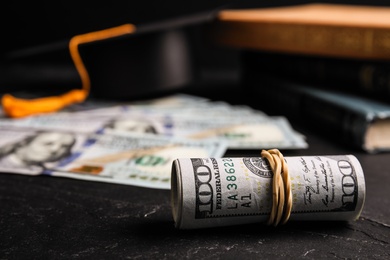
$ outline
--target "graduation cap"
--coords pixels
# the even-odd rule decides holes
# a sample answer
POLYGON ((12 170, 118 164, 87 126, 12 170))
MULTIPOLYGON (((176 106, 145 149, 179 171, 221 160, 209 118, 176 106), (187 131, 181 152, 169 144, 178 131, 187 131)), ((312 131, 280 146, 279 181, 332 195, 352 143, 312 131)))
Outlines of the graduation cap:
POLYGON ((214 14, 219 10, 213 10, 139 25, 125 24, 105 29, 77 35, 66 41, 58 42, 41 47, 28 48, 8 53, 10 58, 29 56, 55 49, 68 49, 73 63, 81 82, 81 88, 72 90, 60 95, 29 100, 17 98, 6 93, 2 99, 3 110, 9 117, 21 117, 40 113, 57 111, 70 104, 82 102, 91 94, 97 97, 113 98, 118 97, 126 98, 138 96, 156 91, 179 88, 193 83, 196 72, 196 63, 197 53, 194 44, 198 43, 200 39, 195 39, 199 34, 200 27, 214 19, 214 14))

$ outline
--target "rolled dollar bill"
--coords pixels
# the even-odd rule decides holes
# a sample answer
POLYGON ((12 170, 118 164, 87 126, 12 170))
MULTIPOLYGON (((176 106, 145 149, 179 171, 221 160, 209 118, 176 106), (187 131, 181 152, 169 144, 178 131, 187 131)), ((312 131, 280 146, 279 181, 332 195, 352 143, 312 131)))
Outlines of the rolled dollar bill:
MULTIPOLYGON (((258 157, 252 158, 180 158, 173 161, 171 176, 171 196, 172 212, 176 228, 189 229, 267 222, 273 206, 272 192, 272 183, 273 173, 266 158, 258 157)), ((290 221, 295 220, 348 221, 358 219, 363 208, 365 197, 365 183, 363 170, 357 158, 352 155, 332 155, 328 156, 318 156, 284 157, 287 164, 291 182, 292 202, 290 221)))

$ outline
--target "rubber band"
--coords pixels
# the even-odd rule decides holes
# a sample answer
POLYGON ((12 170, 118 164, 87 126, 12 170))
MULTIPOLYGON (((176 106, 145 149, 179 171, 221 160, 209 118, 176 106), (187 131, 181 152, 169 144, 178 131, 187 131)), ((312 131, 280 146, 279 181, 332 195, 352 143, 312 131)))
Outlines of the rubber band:
POLYGON ((268 220, 267 224, 276 226, 279 224, 285 224, 288 220, 291 214, 292 204, 291 179, 290 181, 287 163, 286 163, 282 154, 278 149, 272 149, 267 151, 262 149, 261 157, 267 159, 271 168, 273 173, 272 188, 272 206, 270 216, 268 220))
POLYGON ((2 98, 1 102, 2 102, 3 109, 6 115, 14 118, 23 117, 36 114, 54 112, 74 103, 81 103, 88 97, 90 90, 90 78, 87 70, 80 56, 78 48, 80 44, 97 41, 133 33, 135 30, 135 26, 131 24, 124 24, 124 25, 102 30, 79 35, 72 37, 69 43, 69 51, 76 69, 80 77, 82 85, 82 89, 75 89, 61 95, 56 96, 39 98, 30 100, 26 99, 16 98, 9 94, 5 94, 2 98))

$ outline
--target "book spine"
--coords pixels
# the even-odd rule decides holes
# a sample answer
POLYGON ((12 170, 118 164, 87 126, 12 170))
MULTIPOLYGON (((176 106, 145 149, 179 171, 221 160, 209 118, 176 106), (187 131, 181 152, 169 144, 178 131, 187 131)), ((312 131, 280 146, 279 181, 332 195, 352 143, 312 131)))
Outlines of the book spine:
POLYGON ((310 84, 314 86, 325 86, 329 88, 337 89, 358 94, 369 95, 384 101, 389 102, 390 92, 390 62, 377 61, 333 58, 329 58, 317 56, 293 55, 277 53, 267 52, 243 51, 243 56, 246 61, 264 72, 278 77, 287 78, 298 82, 310 84))
POLYGON ((234 47, 258 50, 280 51, 287 53, 296 53, 337 57, 343 57, 386 60, 390 59, 390 31, 385 28, 370 28, 347 26, 338 26, 315 24, 289 23, 264 23, 246 21, 242 22, 216 21, 213 28, 215 42, 219 44, 234 47))
POLYGON ((274 79, 258 72, 250 75, 246 71, 245 75, 244 84, 253 95, 261 99, 259 108, 271 115, 284 115, 292 121, 298 121, 305 126, 313 129, 321 133, 335 141, 340 141, 349 146, 365 150, 365 136, 369 123, 365 114, 360 113, 357 111, 337 104, 318 95, 312 94, 310 90, 303 90, 292 83, 288 83, 274 79))

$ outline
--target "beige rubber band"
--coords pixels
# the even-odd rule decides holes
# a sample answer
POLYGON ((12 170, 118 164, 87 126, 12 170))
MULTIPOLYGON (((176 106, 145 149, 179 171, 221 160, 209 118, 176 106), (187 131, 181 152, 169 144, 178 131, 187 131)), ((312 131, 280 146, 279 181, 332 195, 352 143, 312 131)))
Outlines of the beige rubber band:
POLYGON ((287 222, 290 216, 292 207, 292 200, 291 183, 288 171, 288 167, 281 152, 277 149, 272 149, 267 151, 262 149, 261 156, 268 160, 270 166, 273 172, 272 192, 273 196, 273 202, 270 216, 267 224, 277 226, 279 223, 284 224, 287 222))

